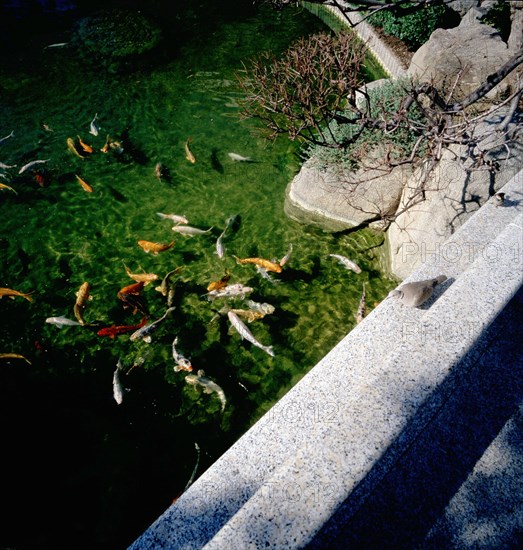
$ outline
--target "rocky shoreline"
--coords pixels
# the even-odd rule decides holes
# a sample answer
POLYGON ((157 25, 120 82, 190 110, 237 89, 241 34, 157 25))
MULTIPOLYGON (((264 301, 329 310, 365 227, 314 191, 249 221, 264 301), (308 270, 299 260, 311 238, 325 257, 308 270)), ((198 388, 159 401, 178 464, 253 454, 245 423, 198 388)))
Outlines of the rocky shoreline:
MULTIPOLYGON (((499 109, 474 128, 481 150, 488 150, 488 164, 477 166, 466 156, 465 146, 450 146, 432 173, 424 201, 403 211, 426 168, 421 162, 416 165, 398 167, 381 174, 378 167, 341 175, 333 170, 318 170, 313 158, 308 160, 287 187, 284 208, 287 216, 299 222, 318 226, 328 233, 367 227, 386 232, 383 263, 390 275, 403 279, 421 264, 429 251, 433 251, 451 235, 496 192, 523 167, 523 126, 519 120, 514 123, 512 145, 507 147, 503 136, 496 131, 507 110, 499 109)), ((495 29, 480 22, 486 10, 463 3, 460 26, 450 29, 437 29, 426 43, 415 52, 406 74, 423 80, 441 82, 461 69, 460 94, 465 95, 483 82, 522 47, 521 37, 504 42, 495 29)), ((505 79, 493 91, 490 98, 493 103, 506 92, 511 83, 511 79, 505 79)), ((514 18, 513 31, 517 35, 522 22, 514 18)), ((484 109, 492 108, 492 104, 483 104, 484 109)))

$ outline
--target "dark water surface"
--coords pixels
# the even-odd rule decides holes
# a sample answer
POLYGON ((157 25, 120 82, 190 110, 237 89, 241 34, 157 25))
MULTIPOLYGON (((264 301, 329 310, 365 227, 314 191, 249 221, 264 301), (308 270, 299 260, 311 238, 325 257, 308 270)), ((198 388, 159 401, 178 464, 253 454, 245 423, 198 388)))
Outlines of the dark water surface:
POLYGON ((4 507, 0 531, 0 548, 125 548, 182 492, 196 463, 195 442, 202 449, 197 477, 354 326, 357 306, 365 282, 369 310, 395 285, 379 273, 376 248, 382 238, 366 231, 338 237, 292 222, 283 213, 285 187, 300 167, 296 144, 282 138, 271 144, 253 136, 249 126, 237 118, 239 93, 234 76, 243 61, 262 50, 282 51, 293 39, 321 29, 321 23, 305 11, 255 11, 250 2, 151 3, 121 3, 155 16, 165 39, 149 56, 127 63, 111 64, 83 53, 71 44, 74 21, 102 4, 65 2, 5 2, 1 3, 0 138, 15 133, 0 144, 0 162, 17 167, 0 169, 0 182, 16 190, 0 189, 0 286, 31 293, 32 302, 21 297, 0 299, 0 353, 20 353, 28 359, 0 359, 0 407, 2 432, 1 491, 4 507), (152 336, 152 342, 130 341, 128 333, 111 338, 96 335, 101 327, 139 324, 143 314, 124 308, 116 292, 133 282, 124 269, 157 273, 160 279, 144 288, 143 295, 152 322, 166 312, 166 298, 154 289, 166 273, 183 265, 183 269, 175 278, 174 312, 152 336), (224 316, 212 320, 227 300, 208 301, 204 295, 209 282, 222 278, 228 269, 231 283, 242 283, 254 289, 248 298, 274 305, 274 313, 246 325, 262 344, 274 346, 275 358, 240 338, 224 316), (177 334, 179 351, 222 388, 228 401, 223 414, 217 394, 205 394, 185 382, 185 372, 174 372, 171 345, 177 334), (83 313, 89 326, 58 327, 44 322, 51 315, 75 319, 73 308, 80 285, 90 282, 92 298, 83 313), (272 282, 261 277, 252 265, 238 265, 233 256, 281 259, 293 245, 292 257, 272 282), (191 226, 212 230, 204 235, 187 236, 172 232, 172 223, 157 216, 157 212, 185 214, 191 226), (124 367, 121 377, 126 390, 121 405, 113 399, 112 377, 119 357, 124 367), (68 150, 66 139, 79 136, 95 150, 83 160, 68 150), (361 266, 364 272, 356 276, 327 255, 331 253, 347 255, 361 266), (215 242, 231 215, 236 220, 224 240, 226 256, 221 260, 215 252, 215 242), (156 256, 143 252, 137 240, 176 244, 156 256), (101 152, 108 134, 125 148, 101 152), (254 159, 252 163, 232 162, 229 151, 254 159), (196 164, 185 159, 184 145, 189 138, 196 164), (159 161, 166 167, 165 177, 157 179, 153 170, 159 161), (88 132, 95 112, 100 131, 97 137, 88 132), (48 160, 21 173, 19 168, 34 160, 48 160), (75 175, 88 182, 94 191, 85 192, 75 175), (42 186, 35 180, 37 171, 45 179, 42 186), (44 46, 67 41, 65 48, 44 46), (144 357, 142 366, 130 368, 144 357))

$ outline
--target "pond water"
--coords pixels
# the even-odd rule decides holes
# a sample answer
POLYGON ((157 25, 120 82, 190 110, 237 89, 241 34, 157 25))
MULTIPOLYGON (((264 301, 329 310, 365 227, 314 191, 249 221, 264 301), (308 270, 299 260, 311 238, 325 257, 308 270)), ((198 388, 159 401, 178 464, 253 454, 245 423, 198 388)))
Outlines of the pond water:
POLYGON ((69 2, 12 2, 3 4, 2 63, 0 67, 0 139, 0 161, 8 166, 0 182, 15 190, 0 189, 0 286, 31 294, 29 298, 0 299, 0 353, 22 354, 27 360, 0 358, 0 405, 2 428, 2 495, 6 507, 0 539, 1 547, 54 548, 73 543, 74 548, 122 548, 131 543, 185 489, 200 451, 197 478, 355 325, 355 315, 365 282, 368 312, 396 284, 380 274, 378 252, 383 237, 366 231, 336 236, 290 221, 283 212, 285 187, 300 167, 298 145, 282 138, 270 143, 252 134, 253 127, 238 118, 236 73, 246 59, 263 50, 281 51, 295 39, 323 28, 323 24, 304 10, 256 11, 248 1, 240 11, 236 2, 198 4, 196 8, 152 1, 141 5, 142 13, 160 14, 165 40, 146 61, 121 68, 90 59, 70 43, 74 21, 98 6, 69 2), (207 285, 230 273, 229 284, 241 283, 253 289, 247 298, 274 306, 274 312, 246 325, 260 343, 273 346, 274 357, 245 340, 231 327, 222 307, 247 308, 242 300, 207 299, 207 285), (167 273, 175 269, 171 315, 159 324, 150 341, 131 340, 129 331, 112 338, 96 334, 103 326, 140 324, 145 308, 150 323, 165 315, 167 298, 155 289, 167 273), (225 410, 216 393, 207 394, 185 382, 186 372, 173 370, 172 343, 177 335, 177 350, 224 390, 225 410), (160 279, 144 287, 136 314, 116 296, 120 289, 134 283, 126 273, 156 273, 160 279), (84 282, 90 283, 90 296, 83 313, 87 325, 58 327, 45 321, 57 315, 75 320, 76 293, 84 282), (233 256, 281 260, 292 246, 292 255, 281 271, 266 279, 251 264, 239 265, 233 256), (158 213, 185 215, 191 226, 211 231, 191 236, 172 231, 173 222, 159 217, 158 213), (328 254, 344 254, 362 266, 361 275, 347 270, 328 254), (119 405, 113 395, 113 375, 120 359, 123 400, 119 405), (138 240, 175 245, 156 255, 143 251, 138 240), (94 150, 80 158, 67 147, 70 137, 79 149, 78 136, 94 150), (224 237, 225 257, 216 254, 216 242, 230 217, 234 220, 224 237), (234 162, 229 152, 251 158, 253 162, 234 162), (90 134, 90 125, 96 113, 99 134, 90 134), (107 134, 117 143, 104 153, 107 134), (186 143, 197 161, 193 164, 186 159, 186 143), (161 178, 154 175, 157 162, 165 167, 161 178), (35 160, 46 160, 21 172, 23 166, 35 160), (77 176, 89 184, 93 192, 85 191, 77 176))

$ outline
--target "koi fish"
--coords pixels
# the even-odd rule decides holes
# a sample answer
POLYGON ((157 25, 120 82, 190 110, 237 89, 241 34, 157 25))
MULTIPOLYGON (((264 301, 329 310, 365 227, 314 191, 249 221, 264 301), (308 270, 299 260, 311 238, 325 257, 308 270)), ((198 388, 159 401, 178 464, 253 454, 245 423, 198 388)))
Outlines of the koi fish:
POLYGON ((45 187, 46 183, 46 181, 42 173, 38 172, 37 171, 34 175, 35 182, 36 181, 39 185, 41 187, 45 187))
POLYGON ((13 168, 17 166, 15 165, 8 165, 2 162, 0 162, 0 168, 5 169, 13 168))
POLYGON ((169 272, 165 276, 162 280, 161 284, 154 289, 159 292, 164 296, 167 296, 171 287, 170 280, 171 276, 179 273, 183 270, 184 266, 180 266, 169 272))
POLYGON ((11 133, 4 137, 0 139, 0 144, 7 140, 8 139, 12 137, 13 137, 14 133, 14 129, 12 132, 11 130, 11 133))
POLYGON ((176 336, 173 341, 172 346, 172 351, 173 359, 175 363, 174 370, 176 372, 183 370, 188 372, 192 372, 193 368, 191 362, 176 350, 176 346, 178 342, 178 337, 176 336))
POLYGON ((329 256, 334 258, 338 260, 338 264, 339 263, 345 267, 346 269, 351 270, 358 274, 362 272, 361 268, 354 262, 348 258, 344 256, 337 254, 329 254, 329 256))
POLYGON ((164 168, 162 164, 163 163, 157 162, 159 163, 156 163, 154 172, 156 177, 160 182, 164 174, 164 168))
POLYGON ((234 313, 239 317, 247 320, 247 322, 251 323, 256 320, 263 318, 266 315, 257 311, 241 309, 231 309, 223 308, 219 313, 226 313, 230 311, 234 313))
POLYGON ((90 296, 90 292, 91 286, 89 282, 83 282, 76 294, 77 298, 74 307, 74 314, 76 318, 81 325, 85 325, 86 323, 83 317, 83 311, 85 310, 86 306, 88 300, 92 300, 92 296, 90 296))
POLYGON ((65 46, 69 43, 67 42, 62 42, 60 43, 56 43, 50 44, 44 47, 44 49, 55 48, 60 48, 65 46))
POLYGON ((176 241, 172 241, 171 243, 167 244, 156 243, 144 240, 139 240, 138 245, 147 253, 151 252, 153 255, 157 255, 159 253, 167 250, 173 247, 176 241))
POLYGON ((0 360, 20 359, 25 361, 29 364, 31 365, 32 364, 30 360, 29 360, 24 356, 20 354, 14 353, 0 353, 0 360))
POLYGON ((132 333, 129 340, 134 341, 140 338, 147 343, 151 343, 152 339, 150 335, 154 330, 156 330, 163 320, 164 321, 175 309, 175 307, 169 307, 161 318, 149 324, 142 327, 136 331, 132 333))
POLYGON ((95 136, 97 136, 99 133, 99 128, 96 122, 97 116, 97 112, 90 124, 90 128, 89 133, 90 133, 95 136))
POLYGON ((13 188, 5 184, 0 183, 0 189, 6 189, 11 191, 17 194, 16 190, 13 188))
POLYGON ((50 317, 45 320, 46 324, 47 323, 55 325, 60 329, 64 326, 78 326, 82 324, 77 321, 75 321, 70 319, 66 317, 50 317))
POLYGON ((168 219, 176 223, 188 224, 188 220, 185 216, 174 214, 165 214, 157 211, 157 215, 162 219, 168 219))
POLYGON ((359 323, 362 321, 365 316, 366 312, 366 298, 365 285, 363 282, 363 291, 360 300, 356 315, 356 322, 359 323))
POLYGON ((120 373, 123 369, 123 366, 119 357, 117 364, 117 367, 113 374, 113 396, 117 404, 121 404, 123 401, 124 391, 125 391, 120 378, 120 373))
POLYGON ((185 377, 185 381, 196 388, 196 386, 202 386, 204 393, 210 394, 215 392, 219 398, 222 404, 222 412, 224 411, 226 404, 226 399, 225 394, 223 390, 220 386, 210 379, 205 376, 205 372, 199 369, 196 375, 190 374, 185 377))
POLYGON ((225 249, 223 244, 223 240, 227 232, 235 220, 235 216, 230 216, 226 221, 226 225, 224 229, 218 238, 216 242, 216 253, 220 259, 223 259, 225 255, 225 249))
POLYGON ((274 358, 273 346, 268 346, 262 345, 254 336, 247 327, 241 320, 236 313, 231 310, 227 312, 227 315, 231 324, 236 330, 243 340, 244 338, 255 346, 261 349, 274 358))
POLYGON ((288 262, 291 256, 293 250, 293 246, 294 245, 290 244, 287 254, 282 258, 280 259, 279 264, 282 267, 288 262))
POLYGON ((97 333, 98 336, 108 336, 113 339, 118 335, 137 330, 145 326, 147 319, 145 316, 140 323, 135 325, 119 325, 121 326, 114 325, 100 329, 97 333))
POLYGON ((189 148, 189 143, 192 142, 192 138, 190 136, 185 143, 184 147, 185 151, 186 159, 193 164, 197 163, 196 162, 196 159, 194 155, 189 148))
POLYGON ((80 136, 78 134, 77 136, 78 140, 81 147, 82 147, 83 151, 88 153, 92 153, 94 152, 93 148, 89 145, 83 142, 80 136))
POLYGON ((86 192, 93 192, 93 188, 84 180, 79 176, 76 173, 75 176, 82 187, 86 192))
POLYGON ((212 282, 206 287, 209 292, 223 289, 227 286, 231 276, 230 272, 226 269, 225 273, 226 273, 220 280, 212 282))
POLYGON ((176 225, 172 227, 172 230, 181 234, 190 235, 188 236, 199 235, 209 233, 212 229, 212 227, 206 230, 204 230, 194 227, 187 225, 176 225))
POLYGON ((246 304, 249 308, 250 309, 257 312, 263 313, 264 315, 271 314, 274 312, 275 308, 273 305, 266 303, 260 303, 250 300, 246 300, 246 304))
POLYGON ((124 265, 125 269, 128 276, 132 279, 138 282, 144 282, 144 285, 146 285, 153 281, 158 279, 158 275, 154 273, 132 273, 127 266, 124 265))
POLYGON ((217 290, 213 290, 207 293, 208 300, 213 300, 217 298, 228 298, 237 297, 244 298, 246 294, 251 293, 254 289, 250 287, 245 286, 240 283, 232 285, 229 285, 222 289, 217 290))
POLYGON ((277 263, 261 258, 253 257, 255 258, 247 258, 241 259, 235 256, 233 256, 236 260, 238 264, 253 264, 258 266, 270 272, 281 273, 283 268, 277 263))
POLYGON ((32 161, 28 163, 21 168, 18 173, 21 174, 29 168, 37 164, 48 162, 51 159, 47 159, 45 160, 38 160, 32 161))
POLYGON ((110 137, 108 134, 106 137, 106 141, 104 145, 100 150, 100 151, 107 154, 110 148, 110 137))
POLYGON ((75 155, 81 159, 85 159, 85 156, 80 153, 77 148, 72 137, 68 137, 66 141, 68 149, 75 155))
POLYGON ((143 290, 145 283, 144 281, 139 281, 137 282, 126 286, 119 290, 117 294, 118 298, 119 298, 123 295, 128 295, 132 294, 137 295, 143 290))
POLYGON ((14 299, 14 297, 22 297, 31 302, 32 300, 31 296, 32 292, 30 293, 23 293, 13 289, 5 288, 0 287, 0 299, 6 296, 10 297, 10 298, 14 299))
POLYGON ((233 152, 229 152, 228 155, 229 156, 231 160, 238 162, 253 162, 253 160, 249 157, 245 157, 240 155, 233 152))

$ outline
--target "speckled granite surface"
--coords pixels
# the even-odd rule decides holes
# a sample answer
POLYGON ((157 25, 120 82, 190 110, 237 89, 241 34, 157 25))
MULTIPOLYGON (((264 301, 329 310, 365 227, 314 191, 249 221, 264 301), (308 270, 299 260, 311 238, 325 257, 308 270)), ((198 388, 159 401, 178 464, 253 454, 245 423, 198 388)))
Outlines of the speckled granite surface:
MULTIPOLYGON (((421 280, 444 273, 450 279, 436 288, 433 297, 420 308, 407 308, 390 299, 381 304, 351 332, 172 505, 130 548, 134 550, 152 548, 292 548, 338 541, 365 502, 371 502, 387 479, 393 478, 403 457, 415 448, 473 370, 492 347, 496 334, 496 320, 523 283, 523 172, 503 187, 507 197, 506 206, 496 207, 493 200, 486 204, 442 247, 427 254, 427 260, 407 281, 421 280)), ((351 539, 357 546, 358 534, 351 539)))

